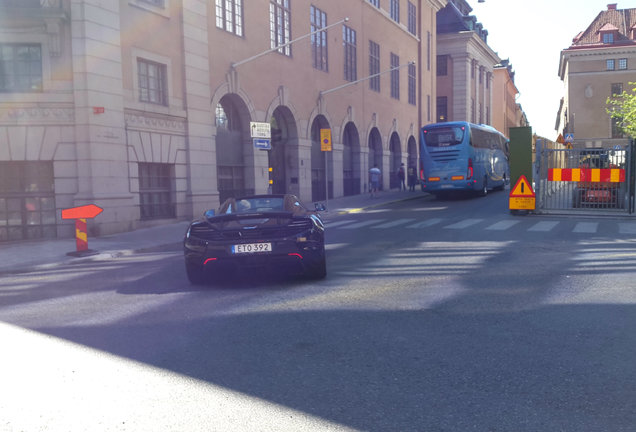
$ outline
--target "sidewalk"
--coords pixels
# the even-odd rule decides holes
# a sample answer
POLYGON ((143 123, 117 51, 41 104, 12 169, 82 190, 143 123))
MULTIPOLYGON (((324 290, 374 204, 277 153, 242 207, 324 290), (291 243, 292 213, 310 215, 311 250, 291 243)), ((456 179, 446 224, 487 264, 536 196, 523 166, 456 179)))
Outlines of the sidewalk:
MULTIPOLYGON (((76 251, 75 238, 35 240, 18 243, 0 244, 0 274, 26 272, 55 266, 59 264, 77 262, 83 260, 105 259, 130 254, 141 251, 160 247, 180 244, 190 221, 181 221, 173 223, 95 238, 88 238, 88 248, 96 253, 88 256, 79 257, 66 255, 76 251)), ((379 192, 377 197, 373 199, 367 194, 336 198, 326 201, 327 211, 321 213, 324 220, 328 221, 339 215, 358 212, 364 209, 398 201, 421 198, 426 196, 417 188, 415 192, 392 190, 379 192)))

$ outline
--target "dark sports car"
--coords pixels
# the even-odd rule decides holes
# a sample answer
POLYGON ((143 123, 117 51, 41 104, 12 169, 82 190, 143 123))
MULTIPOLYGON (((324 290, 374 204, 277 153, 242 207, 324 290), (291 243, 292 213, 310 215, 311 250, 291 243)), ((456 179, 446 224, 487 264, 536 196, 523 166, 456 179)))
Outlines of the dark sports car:
POLYGON ((207 281, 209 276, 222 276, 236 274, 255 274, 254 271, 263 271, 278 274, 284 271, 294 274, 302 274, 319 280, 326 276, 326 264, 323 222, 317 211, 325 208, 317 203, 316 210, 308 210, 295 195, 284 195, 259 195, 231 198, 225 201, 217 211, 209 210, 205 212, 203 219, 192 222, 188 228, 184 240, 185 265, 188 279, 193 284, 201 284, 207 281))

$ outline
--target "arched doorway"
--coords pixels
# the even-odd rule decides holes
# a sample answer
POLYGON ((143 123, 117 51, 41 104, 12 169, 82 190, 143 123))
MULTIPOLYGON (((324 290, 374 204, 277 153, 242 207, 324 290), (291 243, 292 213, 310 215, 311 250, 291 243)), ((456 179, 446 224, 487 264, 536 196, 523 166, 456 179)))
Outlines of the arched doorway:
POLYGON ((408 140, 407 148, 408 154, 408 159, 407 166, 415 168, 417 170, 418 153, 417 152, 417 144, 415 138, 411 135, 408 140))
MULTIPOLYGON (((297 142, 297 130, 293 115, 287 107, 279 106, 275 110, 270 120, 271 126, 271 149, 268 153, 268 165, 272 170, 270 174, 270 179, 272 182, 271 192, 277 194, 281 194, 288 193, 290 184, 294 178, 290 178, 288 171, 293 168, 293 164, 291 146, 297 142)), ((296 177, 294 182, 298 182, 296 177)))
POLYGON ((238 96, 233 94, 229 94, 222 97, 215 110, 217 131, 216 138, 217 175, 219 198, 221 202, 230 197, 253 193, 255 191, 246 189, 244 146, 244 140, 250 119, 248 109, 238 96))
POLYGON ((390 157, 390 187, 391 189, 400 187, 399 180, 397 174, 399 168, 402 162, 401 163, 402 158, 400 140, 399 136, 396 132, 392 132, 389 145, 390 157))
MULTIPOLYGON (((368 143, 369 147, 369 168, 376 166, 382 170, 383 169, 382 154, 382 141, 381 136, 378 129, 374 127, 371 131, 369 135, 368 143)), ((380 190, 384 189, 383 188, 383 182, 381 179, 380 184, 380 190)))
POLYGON ((322 152, 321 145, 320 129, 330 129, 329 123, 323 115, 319 115, 313 121, 311 129, 311 161, 312 183, 312 201, 320 201, 326 199, 326 187, 329 191, 329 197, 333 198, 333 177, 332 175, 333 169, 330 169, 328 183, 326 185, 327 177, 327 157, 329 157, 330 167, 332 167, 331 158, 331 152, 322 152))
POLYGON ((345 196, 355 195, 361 193, 360 162, 360 144, 358 131, 354 123, 350 122, 345 126, 343 137, 343 190, 345 196))

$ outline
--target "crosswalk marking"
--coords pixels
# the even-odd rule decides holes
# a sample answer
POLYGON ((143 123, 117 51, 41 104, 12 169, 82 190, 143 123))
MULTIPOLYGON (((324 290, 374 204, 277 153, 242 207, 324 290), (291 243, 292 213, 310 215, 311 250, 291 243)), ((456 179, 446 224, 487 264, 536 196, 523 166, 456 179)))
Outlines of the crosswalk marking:
MULTIPOLYGON (((387 229, 399 227, 410 229, 424 229, 451 222, 447 225, 443 225, 443 229, 454 230, 467 229, 482 224, 480 229, 492 231, 504 232, 520 225, 524 231, 549 233, 562 223, 573 233, 582 234, 593 234, 599 231, 599 222, 537 221, 529 219, 520 220, 516 219, 503 219, 493 223, 486 224, 487 220, 478 218, 469 218, 451 221, 441 218, 429 218, 425 219, 409 218, 403 218, 392 220, 384 218, 373 218, 368 220, 348 219, 326 222, 327 228, 347 229, 351 230, 366 227, 373 229, 387 229)), ((613 223, 621 235, 636 236, 636 223, 613 223)))
POLYGON ((382 222, 385 220, 383 219, 377 219, 373 220, 370 220, 359 222, 353 224, 342 226, 341 229, 355 229, 382 222))
POLYGON ((416 219, 410 218, 405 218, 403 219, 398 219, 394 221, 384 223, 379 225, 373 226, 370 228, 379 229, 390 228, 394 227, 414 221, 416 219))
POLYGON ((410 225, 405 228, 423 228, 430 227, 440 223, 444 220, 440 218, 433 218, 411 225, 410 225))
POLYGON ((463 229, 479 223, 483 221, 483 219, 465 219, 465 220, 443 227, 446 229, 463 229))
POLYGON ((573 232, 578 233, 596 233, 598 228, 598 223, 592 222, 580 222, 578 223, 577 223, 573 230, 573 232))
POLYGON ((528 231, 541 232, 547 232, 552 230, 559 222, 557 221, 543 221, 537 223, 528 229, 528 231))
POLYGON ((492 230, 501 231, 506 230, 519 223, 519 221, 515 220, 505 220, 498 222, 486 228, 488 230, 492 230))
POLYGON ((619 233, 622 234, 636 234, 636 224, 632 223, 619 223, 619 233))
POLYGON ((347 224, 354 222, 357 222, 354 220, 343 220, 334 222, 329 221, 325 224, 329 228, 339 227, 339 226, 347 224))

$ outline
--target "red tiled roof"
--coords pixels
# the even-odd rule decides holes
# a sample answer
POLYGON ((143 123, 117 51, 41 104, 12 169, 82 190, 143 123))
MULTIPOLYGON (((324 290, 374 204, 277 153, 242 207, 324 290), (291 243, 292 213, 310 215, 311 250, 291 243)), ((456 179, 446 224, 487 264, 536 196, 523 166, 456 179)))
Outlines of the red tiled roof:
POLYGON ((631 37, 630 31, 636 26, 636 8, 628 9, 610 9, 600 12, 587 29, 577 35, 573 41, 571 48, 581 47, 591 45, 597 45, 600 43, 599 36, 599 32, 604 31, 617 31, 618 35, 614 40, 614 44, 636 44, 636 42, 631 37))

